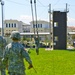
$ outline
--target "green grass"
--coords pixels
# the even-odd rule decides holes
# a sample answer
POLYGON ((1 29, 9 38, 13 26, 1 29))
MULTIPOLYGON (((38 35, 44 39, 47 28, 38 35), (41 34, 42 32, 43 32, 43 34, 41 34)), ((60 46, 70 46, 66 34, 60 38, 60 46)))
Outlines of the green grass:
POLYGON ((26 70, 26 74, 29 75, 74 75, 75 73, 75 51, 71 51, 61 50, 45 51, 44 49, 40 49, 40 54, 38 55, 36 55, 35 50, 31 51, 31 54, 30 55, 33 62, 33 64, 37 72, 36 74, 34 70, 35 69, 26 70))
POLYGON ((29 54, 31 58, 35 69, 36 69, 37 73, 35 72, 33 68, 29 70, 27 69, 28 65, 28 64, 25 60, 26 69, 25 73, 26 71, 26 75, 75 75, 75 51, 73 50, 74 51, 64 50, 57 50, 49 51, 45 51, 45 49, 40 49, 40 54, 38 55, 37 56, 35 50, 31 50, 31 53, 29 54))

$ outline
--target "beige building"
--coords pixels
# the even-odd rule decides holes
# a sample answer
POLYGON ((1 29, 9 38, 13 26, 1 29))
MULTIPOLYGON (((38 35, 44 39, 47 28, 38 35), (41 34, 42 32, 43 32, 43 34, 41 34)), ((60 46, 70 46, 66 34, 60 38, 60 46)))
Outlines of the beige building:
MULTIPOLYGON (((5 20, 4 23, 4 27, 3 25, 4 29, 4 36, 6 36, 10 35, 12 31, 19 31, 21 33, 25 32, 23 33, 31 32, 29 33, 34 33, 34 28, 35 26, 35 32, 37 32, 37 28, 38 26, 38 34, 40 32, 41 33, 50 32, 49 22, 41 20, 38 20, 37 22, 37 26, 36 25, 36 21, 34 21, 34 26, 33 23, 31 20, 30 25, 28 24, 23 23, 22 21, 15 20, 9 19, 11 20, 5 20)), ((45 35, 44 35, 44 37, 49 37, 45 35)), ((44 40, 46 40, 42 38, 42 36, 39 36, 44 40)))
MULTIPOLYGON (((35 33, 33 32, 37 33, 38 30, 38 33, 49 33, 50 31, 50 29, 49 22, 43 20, 39 20, 38 19, 37 24, 36 26, 36 21, 34 21, 34 25, 32 20, 30 23, 31 26, 30 31, 32 33, 35 33)), ((45 41, 45 40, 49 40, 49 35, 40 35, 40 40, 45 41)), ((34 34, 34 35, 35 35, 35 34, 34 34)))
POLYGON ((23 22, 22 28, 23 32, 28 33, 26 32, 30 32, 30 27, 31 25, 24 23, 23 22))
POLYGON ((68 44, 73 45, 73 41, 75 41, 75 34, 72 33, 75 33, 75 26, 68 26, 67 29, 67 36, 68 44))
POLYGON ((37 22, 37 26, 36 25, 36 21, 34 21, 34 25, 32 20, 30 23, 31 27, 30 32, 35 32, 33 31, 37 32, 37 28, 38 26, 38 32, 49 32, 50 28, 49 26, 49 22, 41 20, 38 20, 37 22))
POLYGON ((25 31, 26 33, 26 30, 29 31, 31 30, 26 27, 30 25, 23 23, 22 21, 14 20, 9 19, 11 20, 9 20, 5 20, 4 23, 4 36, 6 36, 10 35, 12 31, 19 31, 21 33, 25 31))

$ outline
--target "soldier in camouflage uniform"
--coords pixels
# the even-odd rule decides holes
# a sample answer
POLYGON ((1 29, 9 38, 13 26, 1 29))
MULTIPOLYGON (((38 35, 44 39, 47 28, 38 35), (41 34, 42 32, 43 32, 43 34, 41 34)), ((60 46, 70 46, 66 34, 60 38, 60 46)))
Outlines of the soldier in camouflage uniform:
POLYGON ((6 47, 6 41, 1 35, 0 37, 0 69, 1 73, 0 71, 1 74, 0 75, 6 75, 5 70, 5 69, 2 64, 2 60, 4 51, 5 45, 6 47))
POLYGON ((37 36, 33 39, 35 39, 36 48, 36 52, 38 56, 39 54, 39 36, 37 36))
POLYGON ((19 32, 17 31, 13 31, 11 34, 11 38, 13 41, 9 44, 6 46, 4 56, 4 58, 3 62, 5 66, 7 62, 8 66, 8 71, 9 75, 26 75, 25 72, 25 67, 23 58, 25 58, 28 63, 29 63, 29 68, 28 66, 29 69, 33 67, 32 62, 27 52, 21 43, 19 42, 21 37, 19 32))

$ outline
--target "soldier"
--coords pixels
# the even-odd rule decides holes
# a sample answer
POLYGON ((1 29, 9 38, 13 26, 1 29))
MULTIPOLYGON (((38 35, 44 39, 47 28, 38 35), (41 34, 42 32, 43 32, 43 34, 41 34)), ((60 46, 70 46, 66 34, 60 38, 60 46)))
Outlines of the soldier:
POLYGON ((12 40, 12 42, 6 46, 4 56, 3 64, 6 65, 7 62, 8 67, 8 71, 9 75, 25 75, 25 67, 23 58, 25 58, 28 63, 29 63, 29 67, 27 68, 29 69, 33 67, 32 62, 26 50, 25 51, 25 47, 19 42, 21 38, 20 33, 18 31, 14 31, 10 34, 12 35, 10 36, 12 40))
POLYGON ((5 45, 6 47, 6 41, 1 35, 0 37, 0 69, 1 73, 0 71, 1 74, 0 75, 6 75, 5 70, 5 69, 2 64, 2 60, 4 51, 5 45))
POLYGON ((39 54, 39 36, 37 36, 33 39, 35 39, 36 48, 36 52, 38 56, 39 54))

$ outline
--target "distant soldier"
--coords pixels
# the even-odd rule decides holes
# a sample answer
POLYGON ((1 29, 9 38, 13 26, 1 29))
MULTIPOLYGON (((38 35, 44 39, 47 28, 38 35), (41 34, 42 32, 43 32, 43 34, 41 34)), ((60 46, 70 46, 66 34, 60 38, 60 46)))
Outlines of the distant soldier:
POLYGON ((24 57, 29 64, 29 68, 28 66, 29 69, 33 67, 32 62, 26 50, 25 51, 25 47, 19 42, 21 38, 20 33, 17 31, 13 31, 11 34, 11 36, 12 42, 6 46, 4 56, 4 60, 3 61, 4 65, 9 65, 8 66, 8 71, 9 75, 25 75, 25 70, 24 59, 23 61, 24 57), (7 63, 8 64, 6 64, 6 63, 7 63))
POLYGON ((5 45, 6 47, 6 41, 1 35, 0 37, 0 69, 1 73, 0 71, 1 74, 0 75, 6 75, 5 70, 5 69, 2 64, 2 60, 4 51, 5 45))
POLYGON ((37 36, 33 39, 35 39, 36 48, 36 52, 38 56, 39 54, 39 37, 37 36))

